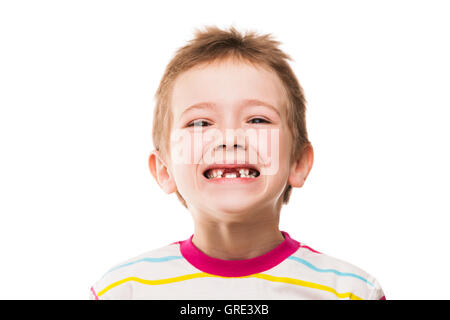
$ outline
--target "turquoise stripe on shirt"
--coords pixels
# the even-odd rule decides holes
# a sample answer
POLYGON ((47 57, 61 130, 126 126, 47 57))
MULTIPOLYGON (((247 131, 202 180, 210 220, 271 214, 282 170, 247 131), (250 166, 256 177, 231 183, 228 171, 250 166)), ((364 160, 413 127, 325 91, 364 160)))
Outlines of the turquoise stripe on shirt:
POLYGON ((140 259, 115 267, 111 269, 103 275, 103 277, 107 274, 118 269, 132 265, 137 263, 144 262, 163 262, 175 260, 180 259, 184 259, 184 257, 182 256, 167 256, 165 257, 153 258, 149 257, 140 259))
POLYGON ((334 269, 321 269, 315 266, 309 262, 303 259, 293 256, 291 256, 287 258, 303 264, 314 271, 326 273, 329 272, 333 273, 339 276, 347 276, 356 278, 365 282, 374 287, 374 286, 371 282, 360 276, 356 274, 352 273, 346 273, 338 271, 334 269))

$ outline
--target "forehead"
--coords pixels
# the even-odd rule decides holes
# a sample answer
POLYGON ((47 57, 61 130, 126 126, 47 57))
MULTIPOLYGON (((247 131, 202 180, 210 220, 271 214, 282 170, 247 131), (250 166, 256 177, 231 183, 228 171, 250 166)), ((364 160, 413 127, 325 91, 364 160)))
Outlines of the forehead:
POLYGON ((283 114, 283 106, 285 99, 284 87, 280 79, 274 72, 262 67, 256 67, 243 62, 227 61, 223 61, 218 63, 197 66, 179 75, 174 84, 172 92, 171 103, 175 119, 179 117, 185 109, 191 105, 203 102, 210 102, 215 103, 225 108, 238 105, 241 101, 251 99, 263 101, 277 108, 283 114))

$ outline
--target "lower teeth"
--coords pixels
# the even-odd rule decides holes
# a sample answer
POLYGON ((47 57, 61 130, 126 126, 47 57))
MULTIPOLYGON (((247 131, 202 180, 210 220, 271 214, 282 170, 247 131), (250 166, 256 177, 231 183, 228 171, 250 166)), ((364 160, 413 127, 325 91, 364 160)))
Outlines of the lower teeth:
POLYGON ((235 175, 237 174, 225 174, 224 178, 223 176, 221 176, 211 177, 210 175, 209 179, 225 178, 255 178, 255 177, 251 175, 245 176, 247 175, 242 175, 238 177, 235 175))

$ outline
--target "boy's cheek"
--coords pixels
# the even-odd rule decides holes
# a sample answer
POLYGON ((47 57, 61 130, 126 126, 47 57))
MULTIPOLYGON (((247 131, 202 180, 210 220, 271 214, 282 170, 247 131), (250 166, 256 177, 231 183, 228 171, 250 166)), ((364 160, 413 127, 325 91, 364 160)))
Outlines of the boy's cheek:
POLYGON ((265 130, 260 132, 258 144, 258 152, 263 163, 261 165, 261 175, 272 176, 278 174, 280 159, 280 133, 278 129, 272 129, 270 130, 265 130))
POLYGON ((171 134, 170 148, 171 152, 172 163, 175 165, 191 164, 194 163, 194 159, 192 158, 193 150, 192 151, 193 146, 191 137, 189 132, 182 130, 174 130, 171 134))

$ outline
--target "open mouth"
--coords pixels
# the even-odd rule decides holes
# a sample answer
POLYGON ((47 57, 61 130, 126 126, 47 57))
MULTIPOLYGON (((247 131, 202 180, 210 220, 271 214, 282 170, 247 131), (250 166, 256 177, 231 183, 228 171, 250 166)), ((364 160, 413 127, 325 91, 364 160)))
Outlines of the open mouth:
POLYGON ((261 173, 255 168, 243 167, 236 167, 214 168, 208 169, 202 173, 206 178, 211 180, 225 178, 229 179, 238 178, 243 178, 252 179, 257 178, 261 173))

